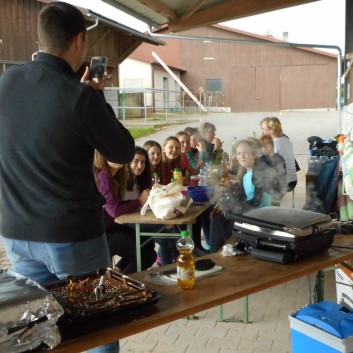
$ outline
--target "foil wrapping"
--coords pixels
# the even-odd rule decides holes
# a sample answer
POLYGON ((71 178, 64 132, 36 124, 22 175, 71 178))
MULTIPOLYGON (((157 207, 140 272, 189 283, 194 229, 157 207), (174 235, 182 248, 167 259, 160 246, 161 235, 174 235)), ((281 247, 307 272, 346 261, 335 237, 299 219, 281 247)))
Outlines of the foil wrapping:
POLYGON ((59 318, 64 312, 62 308, 50 292, 41 286, 36 282, 13 271, 8 269, 0 269, 0 352, 6 352, 17 353, 26 351, 37 348, 42 345, 47 348, 51 349, 57 346, 61 341, 61 337, 56 323, 59 318))

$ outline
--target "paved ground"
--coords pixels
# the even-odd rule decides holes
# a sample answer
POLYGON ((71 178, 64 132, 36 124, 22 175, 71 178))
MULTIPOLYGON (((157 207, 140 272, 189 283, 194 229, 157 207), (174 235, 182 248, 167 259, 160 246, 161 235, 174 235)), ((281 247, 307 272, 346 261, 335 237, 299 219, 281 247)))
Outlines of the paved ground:
MULTIPOLYGON (((295 310, 310 302, 316 276, 312 275, 286 283, 250 296, 249 304, 251 324, 246 324, 231 322, 218 322, 218 309, 214 308, 197 314, 200 320, 192 320, 182 319, 136 335, 121 340, 121 353, 224 353, 228 352, 237 353, 291 353, 290 331, 288 315, 295 310)), ((336 112, 319 111, 315 112, 263 113, 246 114, 242 113, 224 113, 205 115, 196 114, 188 118, 187 124, 170 126, 151 136, 139 139, 136 143, 141 144, 148 139, 154 139, 161 142, 168 136, 174 134, 186 126, 199 126, 200 119, 214 123, 217 128, 217 136, 224 140, 224 149, 229 152, 233 135, 240 139, 248 137, 254 130, 258 136, 261 132, 259 122, 264 117, 274 115, 280 118, 285 132, 293 141, 296 157, 302 169, 298 174, 299 180, 295 195, 295 208, 302 208, 305 201, 305 175, 307 168, 308 146, 307 137, 315 135, 325 138, 330 138, 336 135, 336 112)), ((242 301, 238 300, 225 305, 224 319, 241 318, 242 312, 242 301)), ((335 286, 333 272, 326 274, 326 299, 335 300, 335 286)), ((0 240, 0 268, 6 268, 10 267, 0 240)), ((281 206, 291 207, 291 195, 287 195, 281 206)), ((131 120, 123 123, 127 126, 134 126, 141 125, 141 121, 131 120)), ((169 121, 175 123, 183 118, 170 118, 169 121)), ((252 274, 249 270, 249 282, 252 274)))
MULTIPOLYGON (((251 324, 246 324, 230 322, 218 322, 218 309, 214 308, 197 314, 200 320, 194 321, 182 319, 130 337, 121 341, 122 353, 224 353, 228 352, 237 353, 291 353, 290 330, 288 316, 293 311, 309 303, 312 297, 312 291, 316 277, 312 275, 251 295, 249 304, 251 324)), ((333 138, 337 132, 337 123, 336 112, 316 111, 317 112, 251 113, 224 113, 205 115, 193 115, 187 124, 169 127, 147 137, 138 139, 137 143, 142 145, 147 139, 154 139, 161 143, 167 136, 172 135, 181 130, 186 126, 199 127, 200 120, 211 122, 217 126, 217 136, 224 141, 224 149, 229 152, 234 135, 239 139, 248 137, 255 131, 259 137, 261 131, 259 123, 265 116, 276 116, 280 118, 284 131, 292 140, 296 157, 302 169, 298 174, 298 185, 295 192, 295 208, 302 208, 305 202, 305 174, 307 170, 308 146, 307 137, 314 135, 324 138, 333 138)), ((238 300, 225 305, 225 319, 241 318, 242 312, 242 301, 238 300)), ((335 300, 335 284, 333 274, 328 272, 326 284, 326 299, 335 300)), ((282 203, 283 207, 291 207, 292 201, 292 195, 288 194, 282 203)), ((251 281, 251 272, 249 272, 249 281, 251 281)))

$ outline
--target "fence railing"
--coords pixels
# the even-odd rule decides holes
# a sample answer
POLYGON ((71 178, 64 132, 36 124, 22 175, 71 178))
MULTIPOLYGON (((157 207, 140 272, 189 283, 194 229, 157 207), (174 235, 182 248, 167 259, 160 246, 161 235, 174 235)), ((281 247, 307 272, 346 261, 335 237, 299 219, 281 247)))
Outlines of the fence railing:
MULTIPOLYGON (((149 117, 159 115, 163 115, 166 122, 171 113, 179 113, 182 115, 192 112, 201 112, 201 108, 193 101, 185 91, 181 90, 167 90, 148 88, 131 88, 107 87, 104 91, 107 102, 112 106, 118 118, 125 120, 128 118, 144 118, 146 124, 149 117)), ((202 105, 207 108, 214 104, 216 95, 222 96, 221 92, 215 93, 195 91, 197 92, 192 92, 202 105)))

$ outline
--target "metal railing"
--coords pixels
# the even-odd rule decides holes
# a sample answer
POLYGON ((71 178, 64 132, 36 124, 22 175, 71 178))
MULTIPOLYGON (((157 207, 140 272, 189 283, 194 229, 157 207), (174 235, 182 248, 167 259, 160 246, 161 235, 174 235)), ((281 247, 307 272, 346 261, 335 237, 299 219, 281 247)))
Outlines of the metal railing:
MULTIPOLYGON (((124 120, 128 118, 144 118, 146 124, 149 118, 154 118, 161 115, 166 122, 170 115, 179 113, 182 115, 192 112, 201 112, 201 108, 182 90, 167 90, 148 88, 132 88, 110 87, 106 87, 104 91, 107 102, 111 105, 118 118, 124 120)), ((222 97, 222 93, 200 92, 193 92, 202 105, 209 107, 215 104, 215 97, 222 97)))

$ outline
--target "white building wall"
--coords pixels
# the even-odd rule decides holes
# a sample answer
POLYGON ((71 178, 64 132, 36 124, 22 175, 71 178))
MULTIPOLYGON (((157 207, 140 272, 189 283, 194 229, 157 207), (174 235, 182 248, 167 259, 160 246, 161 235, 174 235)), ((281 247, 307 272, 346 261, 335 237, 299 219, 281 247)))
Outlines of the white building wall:
MULTIPOLYGON (((172 77, 161 67, 157 65, 152 65, 148 63, 133 59, 128 58, 119 65, 119 87, 124 88, 131 88, 152 89, 164 91, 165 92, 154 92, 154 98, 152 93, 146 93, 146 105, 149 107, 153 106, 153 98, 154 100, 154 107, 158 109, 173 109, 175 106, 180 107, 180 102, 178 101, 180 93, 179 94, 180 87, 173 77, 172 77)), ((179 80, 180 78, 180 72, 176 70, 172 70, 179 80)))
MULTIPOLYGON (((159 109, 172 109, 180 106, 180 102, 178 101, 180 94, 180 86, 174 78, 160 66, 154 65, 154 89, 164 90, 160 94, 155 93, 155 107, 159 109)), ((176 70, 171 70, 177 78, 180 79, 180 72, 176 70)))
MULTIPOLYGON (((140 89, 148 88, 152 88, 152 66, 148 63, 140 61, 134 59, 126 58, 119 66, 119 87, 124 88, 142 88, 140 89)), ((146 94, 146 106, 153 106, 153 98, 152 94, 146 94)))

